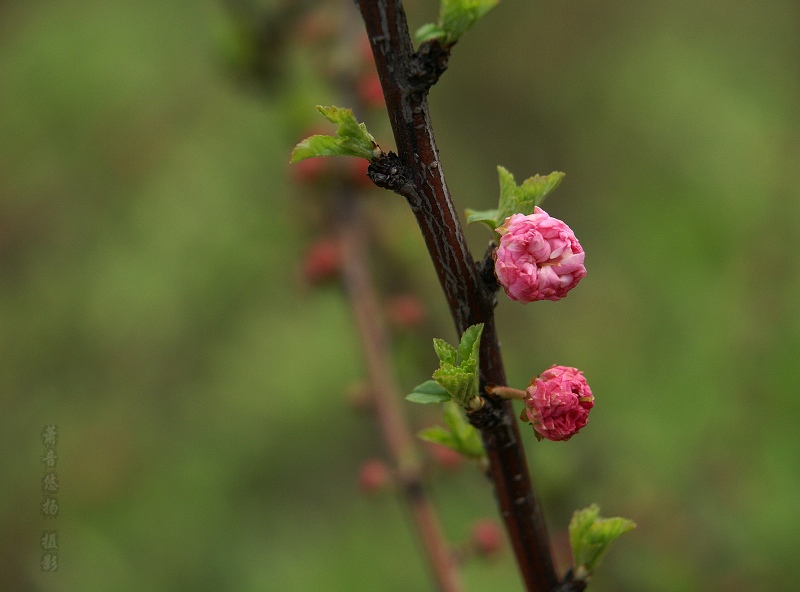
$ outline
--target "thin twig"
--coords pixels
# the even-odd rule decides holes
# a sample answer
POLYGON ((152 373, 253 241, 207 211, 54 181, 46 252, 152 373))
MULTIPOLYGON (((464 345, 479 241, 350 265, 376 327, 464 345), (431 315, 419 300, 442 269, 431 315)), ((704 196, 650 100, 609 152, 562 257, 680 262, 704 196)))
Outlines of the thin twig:
POLYGON ((351 190, 345 188, 340 195, 337 228, 342 257, 342 272, 345 289, 356 323, 370 381, 376 418, 387 449, 397 467, 399 484, 403 494, 411 509, 413 519, 439 590, 443 592, 463 592, 454 555, 444 539, 437 517, 422 485, 421 467, 412 435, 403 415, 399 393, 392 372, 386 332, 365 255, 367 251, 364 222, 359 203, 351 190))
MULTIPOLYGON (((415 63, 415 54, 401 0, 355 0, 365 23, 384 94, 397 148, 402 178, 414 188, 403 191, 415 215, 445 294, 459 334, 472 324, 484 323, 480 355, 481 390, 488 385, 505 385, 506 381, 494 321, 495 291, 487 286, 472 259, 439 162, 427 100, 427 92, 411 79, 411 64, 415 63)), ((527 590, 531 592, 550 592, 560 584, 554 568, 545 521, 531 483, 524 452, 511 403, 489 395, 483 408, 470 414, 470 421, 480 429, 490 463, 489 476, 494 484, 497 498, 527 590)))

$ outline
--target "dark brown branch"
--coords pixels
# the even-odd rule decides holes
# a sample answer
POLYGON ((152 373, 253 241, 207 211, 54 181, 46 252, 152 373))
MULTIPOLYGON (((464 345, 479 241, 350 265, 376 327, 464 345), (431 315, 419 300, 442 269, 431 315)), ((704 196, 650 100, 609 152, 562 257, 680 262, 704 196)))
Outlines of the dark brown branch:
MULTIPOLYGON (((409 202, 419 225, 446 297, 459 334, 472 324, 485 323, 480 353, 481 365, 481 389, 487 385, 505 385, 506 381, 494 321, 494 289, 486 285, 472 259, 450 196, 439 160, 427 102, 427 90, 422 91, 412 78, 412 66, 415 56, 401 0, 355 0, 366 26, 383 90, 398 152, 400 169, 406 178, 401 193, 409 202)), ((494 484, 497 498, 527 590, 531 592, 550 592, 560 585, 553 564, 545 522, 530 479, 522 443, 511 403, 487 396, 487 403, 482 409, 471 414, 470 421, 480 429, 490 463, 489 476, 494 484)))
POLYGON ((343 282, 353 314, 364 354, 373 397, 376 418, 387 449, 397 469, 400 488, 411 509, 413 519, 439 590, 443 592, 462 592, 456 561, 442 534, 437 517, 423 488, 420 466, 413 437, 403 415, 399 393, 392 373, 386 333, 365 256, 367 252, 364 225, 356 196, 347 188, 340 195, 337 228, 342 257, 343 282))

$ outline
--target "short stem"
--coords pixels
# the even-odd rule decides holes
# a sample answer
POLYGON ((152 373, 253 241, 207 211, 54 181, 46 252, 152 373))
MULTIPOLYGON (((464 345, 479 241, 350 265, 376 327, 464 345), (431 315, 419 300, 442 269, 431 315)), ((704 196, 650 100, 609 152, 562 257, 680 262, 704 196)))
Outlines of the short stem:
POLYGON ((487 386, 485 389, 487 393, 492 394, 504 399, 511 400, 523 400, 526 396, 526 391, 521 390, 506 386, 487 386))

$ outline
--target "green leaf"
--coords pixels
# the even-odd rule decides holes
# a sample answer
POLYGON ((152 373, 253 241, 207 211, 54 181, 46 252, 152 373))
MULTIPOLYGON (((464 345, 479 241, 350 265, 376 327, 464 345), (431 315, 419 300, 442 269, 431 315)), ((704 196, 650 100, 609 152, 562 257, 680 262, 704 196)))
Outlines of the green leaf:
POLYGON ((443 445, 454 450, 458 450, 458 442, 449 431, 439 425, 419 431, 417 435, 423 440, 443 445))
POLYGON ((453 403, 444 406, 444 416, 445 422, 448 427, 453 438, 458 444, 460 452, 471 458, 478 458, 483 457, 485 453, 478 430, 467 421, 461 408, 453 403))
POLYGON ((574 513, 569 526, 569 534, 577 575, 582 579, 586 579, 590 576, 611 543, 624 533, 630 531, 637 525, 632 521, 621 517, 609 518, 599 518, 599 508, 595 503, 582 510, 578 510, 574 513))
POLYGON ((440 27, 447 32, 448 40, 456 41, 470 28, 493 8, 498 4, 499 0, 442 0, 441 4, 439 22, 440 27))
POLYGON ((499 211, 496 209, 492 210, 476 211, 468 208, 466 211, 467 220, 467 224, 470 224, 478 222, 485 224, 493 231, 501 224, 498 220, 499 211))
POLYGON ((441 362, 450 364, 454 366, 458 364, 458 354, 455 348, 442 339, 434 338, 433 342, 435 351, 441 362))
POLYGON ((467 435, 468 428, 472 427, 465 419, 460 408, 455 405, 446 405, 444 408, 444 421, 457 441, 463 440, 467 435))
POLYGON ((465 435, 461 441, 462 450, 465 456, 475 459, 485 458, 486 454, 479 432, 475 427, 470 425, 469 428, 469 432, 465 435))
POLYGON ((498 4, 499 0, 441 0, 438 20, 435 25, 431 23, 424 25, 417 31, 416 36, 418 43, 439 37, 443 45, 449 46, 457 42, 460 37, 479 20, 498 4))
POLYGON ((416 41, 420 43, 434 39, 445 37, 447 33, 434 23, 427 23, 418 29, 415 34, 416 41))
POLYGON ((553 191, 561 182, 565 175, 560 172, 554 172, 544 177, 536 175, 525 180, 522 185, 517 186, 513 175, 502 166, 498 166, 498 172, 500 183, 500 198, 497 218, 498 226, 508 217, 516 213, 528 216, 533 213, 535 207, 541 205, 547 195, 553 191))
POLYGON ((469 327, 463 334, 459 345, 458 354, 462 364, 467 361, 477 361, 479 353, 480 341, 484 325, 481 323, 469 327))
POLYGON ((517 186, 513 174, 501 166, 497 167, 500 186, 500 195, 497 216, 498 226, 510 215, 507 212, 512 209, 516 201, 516 196, 517 186), (501 218, 501 212, 505 213, 501 218))
POLYGON ((415 392, 412 392, 404 398, 410 402, 422 404, 439 404, 451 400, 450 395, 445 392, 444 395, 438 395, 415 392))
POLYGON ((433 379, 449 393, 451 397, 462 405, 466 405, 469 400, 478 393, 471 372, 466 372, 459 367, 444 363, 433 374, 433 379))
POLYGON ((426 404, 442 403, 450 400, 451 398, 447 391, 433 380, 429 380, 417 386, 416 386, 410 394, 406 396, 406 399, 412 402, 426 404))
POLYGON ((554 172, 546 176, 536 175, 525 180, 522 185, 517 188, 516 196, 517 198, 515 211, 508 214, 509 215, 518 212, 527 215, 534 212, 534 207, 540 205, 548 194, 552 192, 561 182, 565 175, 560 172, 554 172))
POLYGON ((317 110, 332 123, 337 125, 336 136, 316 135, 307 138, 296 145, 292 152, 290 161, 294 163, 308 158, 320 156, 350 156, 359 157, 371 160, 380 156, 381 151, 374 138, 367 130, 363 123, 358 123, 351 110, 334 106, 328 107, 317 106, 317 110))
POLYGON ((421 439, 448 447, 471 459, 479 460, 485 457, 485 453, 478 430, 468 423, 460 407, 451 401, 445 405, 445 420, 447 428, 437 426, 420 431, 418 435, 421 439))
POLYGON ((513 175, 502 166, 497 166, 500 186, 500 195, 498 209, 481 211, 467 210, 467 223, 482 222, 494 230, 504 223, 505 219, 514 214, 519 213, 526 216, 534 212, 535 207, 542 204, 546 196, 558 187, 565 175, 560 172, 554 172, 546 176, 536 175, 525 180, 522 184, 518 186, 513 175))
POLYGON ((484 324, 478 324, 470 327, 463 333, 458 350, 443 340, 436 337, 433 341, 435 350, 440 360, 440 366, 433 374, 433 379, 454 399, 462 406, 467 406, 471 400, 479 395, 479 356, 480 340, 484 324))

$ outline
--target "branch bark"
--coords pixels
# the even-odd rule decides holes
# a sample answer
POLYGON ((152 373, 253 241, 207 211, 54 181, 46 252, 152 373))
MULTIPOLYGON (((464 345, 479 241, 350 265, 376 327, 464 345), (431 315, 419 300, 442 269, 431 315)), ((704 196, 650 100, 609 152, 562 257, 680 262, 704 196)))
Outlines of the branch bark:
MULTIPOLYGON (((439 160, 427 100, 427 89, 420 86, 411 65, 419 63, 411 41, 401 0, 355 0, 364 21, 379 75, 398 152, 399 175, 404 181, 396 190, 407 199, 415 215, 447 299, 459 335, 470 325, 484 323, 480 355, 481 390, 487 385, 506 385, 506 380, 494 320, 495 295, 494 286, 487 286, 472 258, 450 195, 439 160)), ((484 407, 470 414, 470 421, 480 429, 490 463, 488 474, 494 484, 497 500, 528 592, 551 592, 559 586, 559 579, 554 568, 545 521, 531 482, 522 443, 511 403, 488 395, 484 407)))

